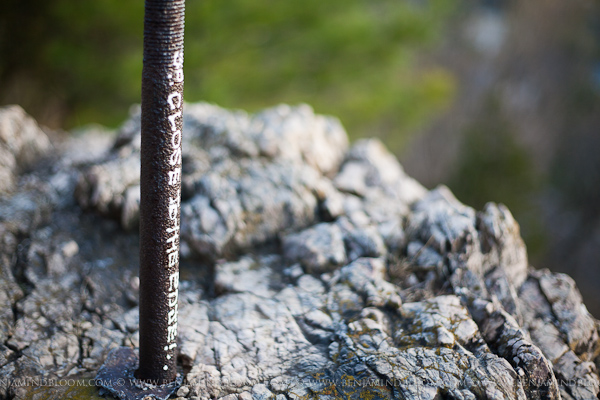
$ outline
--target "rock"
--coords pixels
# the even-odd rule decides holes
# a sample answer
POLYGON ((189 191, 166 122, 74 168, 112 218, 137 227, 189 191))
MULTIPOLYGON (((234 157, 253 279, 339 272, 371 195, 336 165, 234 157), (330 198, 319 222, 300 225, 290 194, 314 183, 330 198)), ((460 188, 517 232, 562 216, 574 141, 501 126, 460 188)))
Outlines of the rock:
POLYGON ((343 166, 340 172, 335 178, 334 183, 340 190, 356 194, 362 197, 370 197, 373 188, 380 188, 387 192, 397 195, 405 204, 414 202, 425 195, 426 189, 414 180, 406 176, 401 166, 395 158, 378 139, 359 140, 350 150, 347 155, 343 166))
MULTIPOLYGON (((480 212, 462 204, 443 186, 429 192, 406 174, 393 156, 376 140, 360 140, 348 149, 346 136, 337 120, 316 115, 308 106, 278 106, 253 115, 202 103, 186 105, 184 144, 178 363, 185 376, 177 398, 230 400, 323 398, 592 399, 600 392, 598 322, 587 311, 575 284, 569 276, 530 268, 518 225, 506 207, 490 203, 480 212)), ((0 298, 5 305, 0 314, 0 398, 20 399, 59 396, 60 388, 30 388, 8 384, 18 377, 93 377, 110 349, 121 345, 139 347, 138 296, 139 138, 139 108, 135 108, 110 145, 95 132, 84 132, 55 146, 57 168, 47 168, 20 154, 21 149, 0 146, 16 160, 8 170, 14 180, 0 200, 0 298), (88 144, 102 147, 86 158, 74 150, 88 144)), ((44 155, 44 139, 21 139, 23 151, 44 155)), ((0 111, 0 128, 28 118, 15 111, 0 111)), ((86 388, 86 396, 98 396, 96 388, 86 388)))
MULTIPOLYGON (((260 243, 273 238, 288 226, 307 226, 316 220, 319 188, 323 185, 321 175, 333 174, 341 163, 347 144, 347 137, 341 125, 334 119, 315 115, 309 106, 292 107, 280 106, 252 116, 242 112, 230 112, 208 104, 186 105, 184 124, 184 163, 189 167, 182 183, 184 192, 196 196, 182 205, 182 239, 198 254, 213 258, 217 254, 260 243)), ((139 110, 133 110, 132 120, 123 125, 113 150, 98 164, 87 168, 81 176, 76 191, 77 200, 82 207, 95 209, 105 215, 119 218, 123 227, 131 229, 137 226, 139 210, 139 110)))
POLYGON ((115 316, 112 321, 121 332, 125 333, 129 332, 130 333, 136 332, 139 328, 139 307, 135 307, 120 315, 115 316))
POLYGON ((275 397, 273 393, 267 389, 266 385, 262 384, 256 384, 252 389, 252 396, 253 400, 267 400, 274 399, 274 396, 275 397))
POLYGON ((269 288, 270 276, 272 273, 272 269, 267 267, 265 262, 261 260, 254 260, 248 257, 245 257, 236 262, 217 263, 216 267, 215 280, 215 289, 220 292, 248 292, 264 296, 268 296, 273 294, 269 288))
POLYGON ((50 142, 47 136, 30 116, 29 117, 20 106, 12 106, 0 107, 0 193, 6 192, 13 189, 18 175, 34 165, 38 160, 50 150, 51 146, 50 142))
POLYGON ((556 326, 566 338, 566 342, 570 349, 577 354, 593 353, 599 348, 597 323, 587 310, 572 278, 565 274, 549 274, 540 276, 539 283, 541 290, 548 301, 551 305, 552 311, 557 321, 556 326))
POLYGON ((177 396, 181 397, 185 397, 189 394, 190 390, 188 386, 183 386, 176 392, 177 396))
POLYGON ((58 332, 49 338, 45 338, 32 343, 22 352, 22 356, 31 360, 39 364, 42 370, 46 371, 51 370, 58 376, 63 376, 75 366, 77 365, 79 357, 79 339, 73 334, 66 334, 58 332))
POLYGON ((344 264, 347 258, 341 229, 336 224, 322 223, 295 234, 291 234, 283 238, 283 248, 284 254, 287 260, 292 263, 298 262, 305 267, 308 272, 313 272, 320 273, 332 270, 344 264))
POLYGON ((526 392, 534 399, 560 399, 559 387, 555 376, 552 371, 552 363, 544 355, 540 348, 534 344, 527 333, 519 327, 517 321, 503 309, 489 302, 478 300, 470 304, 470 309, 474 319, 481 328, 483 337, 493 351, 509 361, 517 373, 526 392))
POLYGON ((350 218, 344 216, 339 218, 335 223, 340 226, 343 233, 345 247, 347 250, 348 261, 353 261, 361 257, 378 257, 386 255, 387 251, 383 238, 375 225, 370 224, 370 219, 364 213, 358 212, 349 215, 350 218))
MULTIPOLYGON (((559 329, 561 323, 553 312, 551 299, 558 300, 563 292, 553 292, 552 288, 547 286, 550 291, 549 299, 543 293, 540 281, 551 274, 547 271, 533 271, 521 287, 519 295, 523 302, 522 307, 524 318, 524 325, 530 334, 533 341, 537 344, 553 366, 553 371, 560 387, 561 397, 572 398, 589 398, 598 394, 600 383, 596 367, 590 360, 596 358, 598 341, 594 336, 597 335, 598 325, 596 321, 593 335, 585 332, 577 332, 578 337, 587 337, 592 340, 579 344, 583 348, 595 348, 578 357, 573 350, 569 348, 568 339, 559 329)), ((580 302, 578 308, 585 308, 580 302)), ((559 279, 563 275, 558 274, 559 279)))
POLYGON ((355 293, 361 296, 364 302, 367 307, 389 307, 393 309, 399 309, 402 303, 400 292, 397 287, 384 280, 385 270, 385 263, 383 259, 361 258, 344 267, 339 271, 339 275, 335 275, 332 281, 345 283, 351 287, 355 293))
MULTIPOLYGON (((4 248, 2 257, 0 260, 0 300, 5 306, 0 309, 0 339, 3 344, 13 333, 14 327, 15 315, 12 306, 24 296, 22 289, 18 285, 12 271, 11 258, 9 255, 16 250, 16 246, 8 246, 8 248, 4 248)), ((12 241, 15 237, 5 238, 12 241)))

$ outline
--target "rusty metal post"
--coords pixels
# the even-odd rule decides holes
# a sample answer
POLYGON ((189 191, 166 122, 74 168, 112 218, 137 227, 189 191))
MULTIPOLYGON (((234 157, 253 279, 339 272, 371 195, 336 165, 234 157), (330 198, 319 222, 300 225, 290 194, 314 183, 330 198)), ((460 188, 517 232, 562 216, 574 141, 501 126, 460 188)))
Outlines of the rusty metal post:
POLYGON ((176 380, 176 350, 178 306, 181 169, 182 117, 183 101, 183 57, 185 0, 146 0, 145 5, 143 70, 142 77, 141 152, 140 245, 140 300, 139 304, 140 330, 139 368, 135 376, 141 380, 167 383, 176 380))
POLYGON ((139 324, 140 338, 139 359, 131 347, 122 347, 111 350, 96 376, 97 385, 122 400, 137 400, 148 399, 165 400, 181 386, 182 376, 176 372, 176 351, 178 308, 181 169, 182 116, 183 108, 183 49, 185 0, 146 0, 145 7, 144 40, 144 54, 142 80, 140 240, 140 281, 139 324))

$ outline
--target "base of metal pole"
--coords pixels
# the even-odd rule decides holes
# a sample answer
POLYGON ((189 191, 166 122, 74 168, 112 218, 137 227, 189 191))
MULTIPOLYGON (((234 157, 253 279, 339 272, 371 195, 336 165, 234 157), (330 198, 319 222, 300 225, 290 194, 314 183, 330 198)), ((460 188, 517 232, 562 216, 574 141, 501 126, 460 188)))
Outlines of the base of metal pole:
POLYGON ((154 385, 135 378, 134 374, 139 365, 139 360, 132 348, 126 347, 120 347, 110 351, 106 360, 99 370, 96 377, 97 385, 109 392, 114 396, 122 400, 165 400, 180 387, 182 380, 182 375, 178 374, 175 381, 161 385, 154 385))

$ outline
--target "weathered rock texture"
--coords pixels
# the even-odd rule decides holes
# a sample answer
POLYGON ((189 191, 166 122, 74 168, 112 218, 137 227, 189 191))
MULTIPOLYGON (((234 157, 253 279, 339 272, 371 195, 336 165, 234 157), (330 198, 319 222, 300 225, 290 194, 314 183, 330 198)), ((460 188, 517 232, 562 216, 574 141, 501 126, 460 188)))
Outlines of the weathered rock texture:
MULTIPOLYGON (((209 104, 188 104, 185 111, 182 220, 182 276, 179 325, 180 369, 186 376, 178 397, 227 400, 268 399, 398 398, 403 399, 596 399, 599 391, 599 325, 587 311, 571 277, 530 268, 517 223, 503 205, 489 204, 480 212, 459 203, 445 186, 429 191, 405 174, 395 158, 376 140, 361 140, 349 148, 346 135, 338 120, 317 115, 307 106, 279 106, 254 115, 228 111, 209 104)), ((64 387, 33 388, 15 384, 14 378, 79 379, 92 378, 111 348, 122 345, 136 347, 138 338, 137 279, 139 176, 139 112, 134 110, 112 143, 92 131, 50 146, 46 135, 18 108, 0 110, 1 173, 11 179, 2 185, 0 236, 0 398, 68 398, 76 393, 64 387)), ((87 396, 97 396, 97 389, 87 387, 87 396)))

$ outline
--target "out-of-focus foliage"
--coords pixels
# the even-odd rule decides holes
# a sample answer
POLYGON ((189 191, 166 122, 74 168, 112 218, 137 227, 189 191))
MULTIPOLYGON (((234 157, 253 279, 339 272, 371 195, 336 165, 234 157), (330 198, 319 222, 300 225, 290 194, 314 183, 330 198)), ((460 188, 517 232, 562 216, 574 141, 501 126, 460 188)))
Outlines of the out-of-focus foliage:
MULTIPOLYGON (((600 156, 600 10, 600 3, 592 1, 565 2, 561 0, 546 0, 542 2, 487 0, 479 2, 463 17, 456 36, 446 42, 452 49, 445 53, 446 66, 451 68, 459 82, 458 98, 447 115, 438 123, 439 134, 422 141, 430 147, 437 141, 455 144, 455 157, 441 169, 436 182, 432 179, 427 183, 447 182, 460 200, 479 209, 488 201, 505 202, 521 226, 521 232, 527 244, 529 260, 534 265, 568 273, 576 280, 590 310, 596 317, 600 317, 600 302, 597 294, 600 281, 600 156)), ((449 152, 448 147, 438 146, 437 153, 424 150, 410 149, 429 165, 449 152)))
MULTIPOLYGON (((291 103, 308 102, 319 112, 337 115, 354 135, 373 135, 401 137, 450 101, 454 88, 453 76, 442 69, 420 69, 415 60, 415 49, 434 43, 451 9, 450 2, 439 0, 307 0, 301 1, 249 0, 188 0, 186 4, 185 93, 187 101, 211 101, 223 106, 255 110, 281 102, 291 103)), ((45 121, 41 105, 54 104, 58 114, 47 120, 68 127, 89 122, 98 122, 114 126, 124 119, 128 105, 139 101, 142 59, 143 1, 123 0, 8 0, 1 15, 0 48, 0 84, 7 89, 0 102, 18 101, 40 120, 45 121)), ((399 146, 403 139, 393 139, 399 146)))
POLYGON ((460 199, 476 209, 482 210, 486 203, 491 201, 508 205, 514 216, 525 230, 523 234, 527 244, 529 254, 538 254, 546 243, 539 211, 539 199, 545 180, 542 174, 536 173, 531 155, 516 140, 515 129, 501 113, 497 99, 491 98, 485 106, 485 111, 478 119, 471 122, 464 134, 464 140, 456 171, 450 178, 449 185, 460 199))
POLYGON ((113 124, 124 117, 129 103, 139 102, 142 28, 143 2, 137 1, 100 0, 88 1, 58 0, 8 0, 3 2, 0 17, 0 80, 0 102, 5 103, 17 103, 23 106, 39 120, 54 126, 68 127, 92 121, 113 124))

